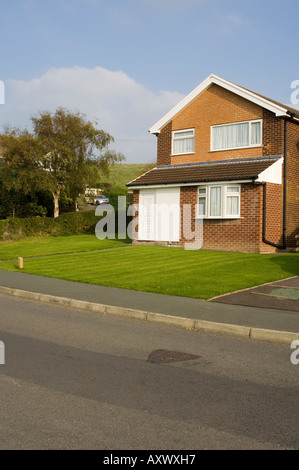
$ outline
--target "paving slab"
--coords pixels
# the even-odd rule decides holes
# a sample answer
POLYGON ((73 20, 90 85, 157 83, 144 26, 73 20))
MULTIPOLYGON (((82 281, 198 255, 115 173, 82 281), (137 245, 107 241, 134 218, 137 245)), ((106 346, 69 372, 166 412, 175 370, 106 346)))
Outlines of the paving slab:
POLYGON ((279 310, 290 311, 299 313, 299 276, 274 282, 249 289, 220 296, 211 300, 211 302, 223 303, 224 304, 246 306, 258 308, 265 308, 275 310, 279 310))

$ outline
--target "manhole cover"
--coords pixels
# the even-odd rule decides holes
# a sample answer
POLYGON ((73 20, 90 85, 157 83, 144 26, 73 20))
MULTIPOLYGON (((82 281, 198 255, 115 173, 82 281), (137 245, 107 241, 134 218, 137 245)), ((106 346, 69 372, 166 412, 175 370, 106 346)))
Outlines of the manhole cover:
POLYGON ((181 352, 161 349, 159 349, 154 351, 150 354, 148 358, 148 362, 155 363, 162 363, 177 362, 197 359, 201 356, 181 352))

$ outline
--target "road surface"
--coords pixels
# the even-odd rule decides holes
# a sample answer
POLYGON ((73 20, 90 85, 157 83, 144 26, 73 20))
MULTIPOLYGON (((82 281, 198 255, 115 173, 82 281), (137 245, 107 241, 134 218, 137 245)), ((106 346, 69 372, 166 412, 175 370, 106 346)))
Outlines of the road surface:
POLYGON ((204 449, 299 449, 298 418, 299 365, 293 365, 290 360, 291 350, 289 345, 264 342, 224 335, 209 334, 140 321, 84 312, 78 310, 0 295, 0 339, 5 345, 5 365, 0 365, 0 449, 145 449, 149 450, 204 449), (167 363, 150 363, 147 357, 158 349, 196 355, 200 357, 179 362, 167 363))

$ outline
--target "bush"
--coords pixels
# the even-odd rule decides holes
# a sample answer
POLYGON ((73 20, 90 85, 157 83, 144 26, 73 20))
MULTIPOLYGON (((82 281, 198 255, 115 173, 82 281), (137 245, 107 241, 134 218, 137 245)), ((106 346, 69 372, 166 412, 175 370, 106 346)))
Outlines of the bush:
MULTIPOLYGON (((10 241, 30 237, 59 236, 65 236, 86 233, 95 233, 95 226, 101 217, 95 215, 95 211, 86 211, 84 212, 73 212, 65 213, 56 218, 43 217, 23 218, 17 218, 0 220, 0 241, 10 241)), ((118 227, 118 212, 115 210, 115 223, 116 237, 117 239, 118 227)), ((127 216, 126 218, 127 225, 131 221, 131 217, 127 216)), ((128 237, 127 239, 128 243, 130 240, 128 237)), ((104 213, 104 218, 106 214, 104 213)))
POLYGON ((60 236, 94 232, 96 223, 99 221, 99 217, 96 217, 94 211, 88 211, 84 212, 80 212, 66 213, 61 215, 57 218, 41 217, 8 219, 0 220, 0 240, 14 240, 33 236, 37 237, 42 236, 60 236))

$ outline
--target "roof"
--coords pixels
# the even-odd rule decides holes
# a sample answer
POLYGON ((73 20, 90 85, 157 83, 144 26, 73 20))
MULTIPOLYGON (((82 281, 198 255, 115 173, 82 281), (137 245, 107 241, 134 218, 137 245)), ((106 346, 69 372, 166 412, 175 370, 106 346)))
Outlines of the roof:
POLYGON ((271 156, 269 157, 259 157, 227 160, 186 164, 181 164, 162 166, 156 167, 127 184, 128 187, 148 186, 174 184, 181 184, 205 182, 248 180, 254 180, 258 179, 259 175, 282 157, 280 156, 271 156))
POLYGON ((196 88, 182 100, 153 126, 148 130, 153 134, 158 134, 163 127, 169 122, 190 103, 202 93, 211 85, 215 84, 232 92, 272 112, 277 116, 283 116, 288 117, 294 114, 299 120, 299 110, 285 105, 249 90, 224 79, 213 74, 212 74, 206 79, 196 88))

